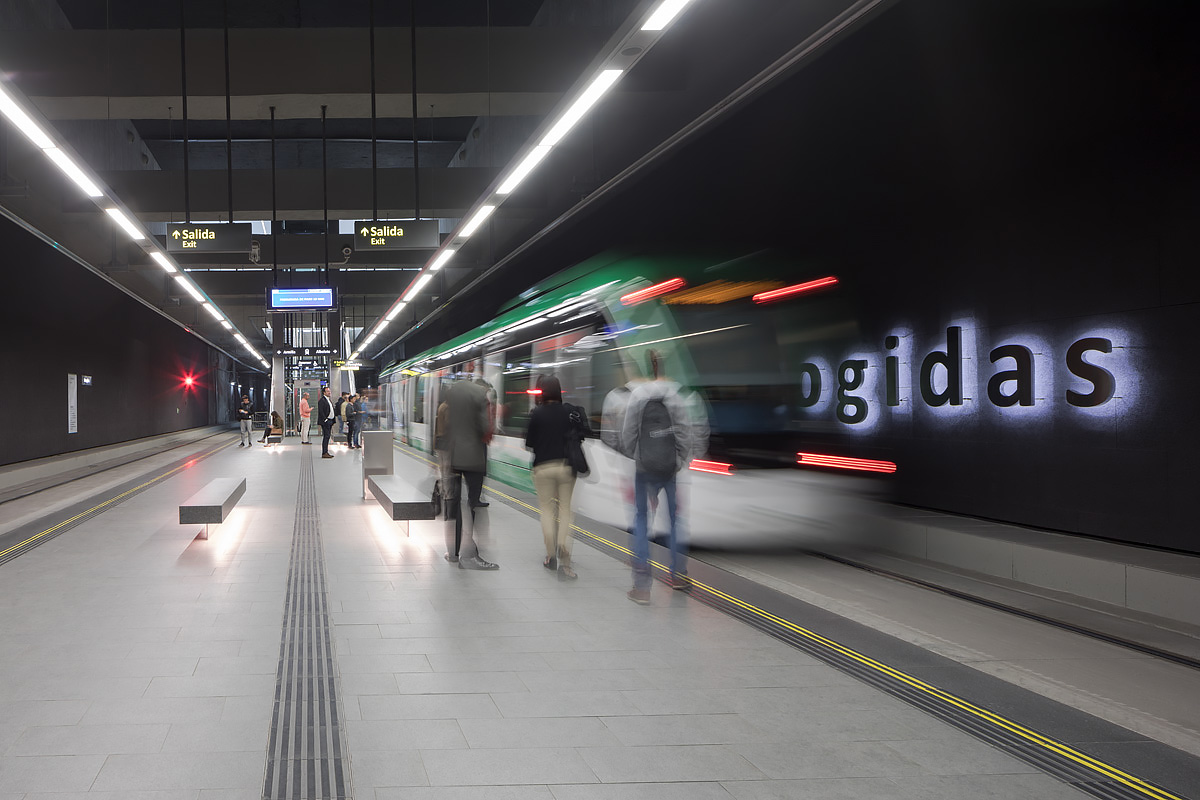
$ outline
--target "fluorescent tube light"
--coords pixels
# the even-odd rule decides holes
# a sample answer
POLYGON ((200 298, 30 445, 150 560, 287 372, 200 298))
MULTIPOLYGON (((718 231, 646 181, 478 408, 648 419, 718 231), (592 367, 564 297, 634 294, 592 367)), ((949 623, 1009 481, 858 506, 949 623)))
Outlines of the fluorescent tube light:
POLYGON ((225 319, 221 319, 220 322, 223 327, 228 330, 232 330, 232 325, 229 321, 225 319))
POLYGON ((219 321, 223 319, 222 313, 212 305, 208 303, 204 303, 203 306, 210 314, 215 319, 219 321))
POLYGON ((16 127, 38 147, 42 149, 49 149, 55 146, 53 141, 27 114, 8 92, 8 90, 0 83, 0 110, 9 120, 16 127))
POLYGON ((243 344, 248 344, 246 338, 239 332, 235 334, 235 339, 243 344))
POLYGON ((416 295, 433 277, 432 273, 427 272, 417 278, 417 279, 404 295, 404 299, 406 302, 416 295))
POLYGON ((197 302, 204 302, 205 298, 193 284, 185 277, 181 275, 176 275, 175 279, 197 302))
POLYGON ((500 195, 506 195, 512 192, 524 179, 550 152, 551 146, 543 144, 539 144, 532 149, 495 192, 500 195))
POLYGON ((407 302, 401 301, 389 311, 385 318, 389 322, 395 319, 406 305, 407 302))
POLYGON ((120 209, 114 207, 105 209, 108 214, 135 240, 141 240, 146 238, 144 233, 130 221, 120 209))
POLYGON ((368 344, 376 338, 377 334, 371 333, 363 342, 364 346, 368 344))
POLYGON ((373 331, 373 335, 377 335, 387 328, 388 324, 389 324, 387 320, 382 320, 373 331))
POLYGON ((566 134, 615 82, 619 78, 623 71, 619 69, 606 69, 599 74, 544 137, 539 144, 545 146, 550 147, 558 143, 566 134))
POLYGON ((642 31, 661 31, 667 27, 691 0, 664 0, 641 28, 642 31))
POLYGON ((485 204, 479 208, 457 235, 465 238, 473 234, 478 227, 489 217, 496 208, 494 204, 485 204))
POLYGON ((151 252, 151 257, 163 268, 169 273, 175 273, 178 271, 171 262, 163 253, 157 251, 151 252))
POLYGON ((357 359, 359 355, 359 353, 358 352, 354 352, 349 356, 348 361, 353 361, 357 359))
POLYGON ((451 248, 447 248, 442 251, 435 259, 432 263, 429 268, 431 272, 439 270, 455 253, 457 249, 451 248))
POLYGON ((42 151, 78 186, 90 197, 102 197, 103 193, 80 168, 70 158, 67 154, 57 147, 51 147, 42 151))

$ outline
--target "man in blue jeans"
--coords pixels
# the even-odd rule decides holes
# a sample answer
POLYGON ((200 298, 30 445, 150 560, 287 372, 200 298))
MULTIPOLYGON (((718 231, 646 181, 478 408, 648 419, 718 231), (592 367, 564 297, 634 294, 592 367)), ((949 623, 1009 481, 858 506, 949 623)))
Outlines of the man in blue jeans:
POLYGON ((689 403, 681 396, 680 385, 662 375, 659 353, 651 349, 647 355, 650 380, 635 387, 631 392, 622 427, 621 442, 623 450, 633 458, 635 465, 634 491, 635 507, 634 532, 633 587, 627 594, 631 600, 642 605, 650 603, 649 527, 648 512, 653 500, 665 493, 669 519, 670 585, 677 590, 688 587, 686 571, 687 555, 680 524, 677 497, 677 473, 694 458, 706 453, 708 438, 707 416, 698 402, 689 403))

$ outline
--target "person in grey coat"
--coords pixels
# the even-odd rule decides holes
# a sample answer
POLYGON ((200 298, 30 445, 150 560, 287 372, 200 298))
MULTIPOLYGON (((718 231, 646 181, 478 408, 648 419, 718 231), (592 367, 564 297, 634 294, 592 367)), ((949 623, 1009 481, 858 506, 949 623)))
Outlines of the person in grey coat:
POLYGON ((487 390, 469 378, 474 366, 469 363, 463 367, 468 376, 455 382, 445 391, 444 399, 447 404, 447 424, 445 434, 451 474, 450 485, 446 487, 447 509, 446 521, 447 555, 449 561, 456 555, 460 569, 496 570, 499 566, 481 557, 475 535, 486 531, 488 521, 486 508, 488 504, 482 501, 482 488, 487 466, 487 445, 491 437, 489 407, 487 390), (464 530, 461 483, 466 482, 470 523, 464 530))

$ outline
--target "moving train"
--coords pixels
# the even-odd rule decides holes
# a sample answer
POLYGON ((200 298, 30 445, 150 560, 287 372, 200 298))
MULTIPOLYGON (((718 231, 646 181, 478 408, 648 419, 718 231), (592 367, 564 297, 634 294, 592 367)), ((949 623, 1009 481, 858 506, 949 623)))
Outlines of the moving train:
MULTIPOLYGON (((565 401, 585 408, 595 435, 602 431, 605 399, 614 389, 647 376, 647 351, 657 351, 662 373, 686 387, 692 406, 707 416, 711 433, 708 454, 680 473, 681 510, 693 548, 794 546, 833 535, 853 510, 852 501, 879 490, 865 479, 797 468, 797 453, 808 443, 836 434, 834 423, 813 419, 804 412, 815 387, 800 368, 812 348, 837 348, 859 337, 848 290, 833 275, 789 262, 777 254, 762 252, 731 258, 691 255, 599 255, 541 282, 500 308, 496 318, 439 346, 385 368, 380 375, 381 401, 398 440, 416 449, 430 452, 439 394, 449 382, 469 376, 483 379, 495 393, 496 410, 488 477, 531 492, 530 455, 523 443, 539 375, 555 374, 561 380, 565 401)), ((576 483, 575 512, 627 530, 632 525, 632 461, 594 438, 584 443, 592 474, 576 483)), ((655 528, 666 530, 665 513, 655 528)))

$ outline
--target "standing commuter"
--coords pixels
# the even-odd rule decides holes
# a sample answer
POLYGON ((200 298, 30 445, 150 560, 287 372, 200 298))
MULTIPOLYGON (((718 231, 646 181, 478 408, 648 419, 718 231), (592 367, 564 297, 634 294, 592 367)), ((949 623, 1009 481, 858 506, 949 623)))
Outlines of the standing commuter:
POLYGON ((664 492, 669 516, 670 584, 675 590, 688 587, 686 571, 687 557, 679 522, 676 473, 693 458, 705 454, 708 441, 708 423, 701 406, 697 402, 691 410, 680 394, 680 385, 662 374, 658 352, 650 350, 646 353, 651 380, 637 386, 631 393, 622 431, 621 443, 624 451, 635 460, 634 488, 635 504, 633 587, 627 594, 630 599, 641 605, 650 603, 651 577, 649 563, 648 507, 652 499, 664 492))
POLYGON ((241 442, 238 447, 252 447, 252 427, 254 411, 248 396, 243 396, 240 404, 237 410, 237 418, 239 422, 241 442))
POLYGON ((571 553, 573 544, 571 501, 577 473, 568 459, 568 438, 575 437, 578 442, 591 431, 582 409, 563 403, 560 381, 554 375, 539 380, 538 387, 541 391, 530 418, 525 443, 533 451, 532 476, 538 499, 546 553, 543 564, 546 569, 557 570, 559 580, 573 580, 578 577, 572 566, 571 553))
POLYGON ((366 411, 365 394, 359 393, 354 401, 354 410, 356 421, 354 436, 354 446, 361 450, 361 434, 365 427, 367 418, 366 411))
POLYGON ((342 405, 341 412, 345 422, 346 436, 347 445, 351 449, 355 449, 355 438, 357 431, 357 427, 358 417, 355 403, 356 395, 350 395, 342 405))
MULTIPOLYGON (((449 491, 452 481, 456 479, 453 473, 450 462, 451 457, 448 433, 449 404, 442 398, 436 413, 434 429, 434 448, 437 458, 438 480, 438 492, 442 499, 442 512, 444 520, 450 521, 449 491)), ((452 527, 446 526, 447 550, 443 558, 452 563, 457 563, 459 557, 460 541, 452 527)))
POLYGON ((301 444, 306 445, 311 445, 310 437, 311 415, 312 409, 307 398, 307 394, 302 393, 299 406, 300 420, 300 432, 301 444))
POLYGON ((368 394, 368 390, 364 389, 359 395, 359 432, 370 429, 374 429, 371 424, 370 415, 370 407, 368 394))
POLYGON ((446 391, 445 398, 448 407, 446 436, 449 445, 451 472, 451 483, 444 492, 448 500, 446 524, 448 546, 452 540, 459 543, 459 569, 494 570, 500 567, 483 558, 479 551, 476 535, 486 532, 488 521, 487 508, 481 497, 486 468, 486 445, 490 435, 487 390, 470 380, 473 364, 465 365, 466 377, 453 383, 446 391), (463 527, 462 482, 466 483, 468 506, 470 513, 469 525, 463 527))
POLYGON ((323 433, 322 448, 322 458, 331 458, 335 457, 329 452, 329 444, 332 433, 333 426, 336 420, 333 403, 329 395, 329 387, 324 387, 318 405, 318 421, 322 428, 323 433))
POLYGON ((338 432, 339 436, 345 433, 344 405, 349 396, 347 392, 342 392, 335 404, 334 410, 338 425, 338 432))

